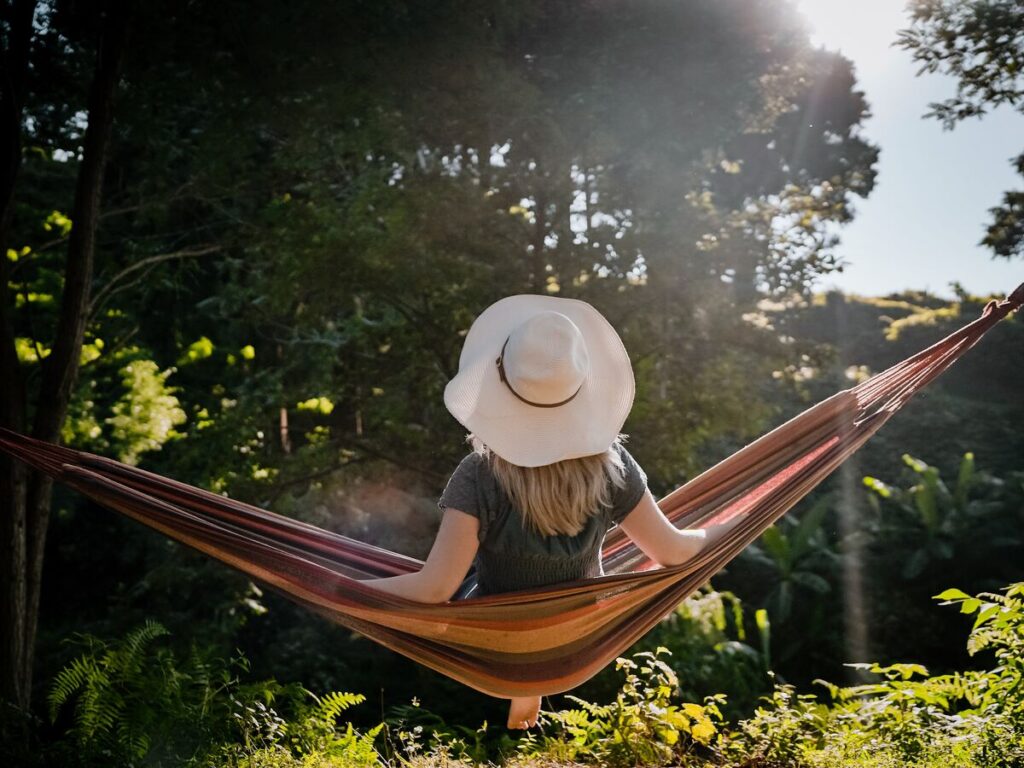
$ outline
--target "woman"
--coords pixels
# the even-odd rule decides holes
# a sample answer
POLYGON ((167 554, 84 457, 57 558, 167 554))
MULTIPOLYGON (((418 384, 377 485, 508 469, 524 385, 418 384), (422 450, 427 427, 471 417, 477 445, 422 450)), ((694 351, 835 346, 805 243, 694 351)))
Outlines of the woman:
MULTIPOLYGON (((599 551, 609 527, 617 524, 650 559, 663 566, 682 564, 731 527, 730 523, 698 530, 678 530, 663 516, 647 486, 647 476, 622 444, 620 431, 632 405, 635 387, 629 357, 616 331, 595 308, 583 301, 538 295, 517 295, 504 298, 487 308, 475 321, 466 336, 458 373, 447 385, 443 399, 451 414, 469 430, 473 450, 456 468, 438 502, 444 512, 437 538, 420 572, 370 581, 372 587, 419 602, 442 602, 453 598, 475 560, 478 596, 603 575, 599 551)), ((507 727, 524 729, 537 723, 540 697, 512 698, 507 727)))

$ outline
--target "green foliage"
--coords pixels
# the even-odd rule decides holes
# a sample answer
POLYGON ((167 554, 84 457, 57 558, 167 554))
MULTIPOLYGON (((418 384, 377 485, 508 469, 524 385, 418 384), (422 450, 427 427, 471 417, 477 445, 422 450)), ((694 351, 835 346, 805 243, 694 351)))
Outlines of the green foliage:
MULTIPOLYGON (((680 694, 685 700, 696 701, 720 693, 727 697, 720 705, 725 716, 737 717, 750 711, 757 701, 771 686, 767 671, 770 667, 770 626, 765 611, 755 611, 753 626, 748 632, 749 619, 740 600, 733 593, 712 589, 709 585, 689 597, 633 648, 655 653, 662 649, 669 651, 663 660, 671 667, 679 683, 680 694)), ((619 687, 619 680, 609 671, 601 676, 610 680, 605 686, 587 685, 582 695, 609 696, 619 687)))
POLYGON ((872 492, 869 498, 878 514, 874 527, 876 540, 889 550, 900 548, 904 564, 900 573, 907 580, 918 578, 926 569, 943 567, 966 548, 973 548, 974 541, 983 541, 990 557, 993 548, 1015 550, 1022 545, 1019 529, 1005 513, 1012 512, 1011 498, 1020 494, 1018 473, 1011 473, 1008 482, 977 470, 973 453, 966 453, 961 461, 952 486, 944 481, 937 468, 907 454, 903 455, 903 462, 911 471, 916 482, 905 488, 896 488, 870 476, 864 478, 864 483, 872 492))
POLYGON ((92 646, 89 653, 77 658, 61 671, 53 682, 48 698, 50 717, 55 721, 61 706, 75 698, 75 724, 70 734, 83 746, 93 745, 112 749, 134 759, 143 757, 150 749, 149 722, 134 720, 140 711, 135 705, 139 697, 164 692, 150 690, 150 682, 143 674, 144 653, 148 644, 167 633, 157 622, 149 622, 112 646, 104 646, 91 637, 84 640, 92 646))
POLYGON ((915 0, 908 5, 912 25, 899 34, 899 45, 913 53, 914 60, 920 62, 922 72, 945 72, 957 81, 957 94, 943 102, 930 105, 933 111, 929 115, 939 118, 949 127, 969 117, 984 115, 992 108, 1006 103, 1024 110, 1024 68, 1020 64, 1024 51, 1020 30, 1024 24, 1024 8, 1015 0, 915 0))
POLYGON ((823 596, 831 592, 831 584, 827 577, 834 571, 838 558, 825 533, 824 521, 834 502, 828 495, 820 498, 798 518, 791 516, 770 527, 763 533, 759 543, 748 548, 744 555, 767 568, 772 585, 764 601, 768 612, 776 623, 784 624, 791 616, 794 597, 800 593, 823 596))
POLYGON ((554 729, 539 736, 527 734, 519 748, 524 755, 541 754, 548 758, 569 763, 582 762, 613 766, 650 766, 663 765, 683 759, 692 752, 711 747, 717 742, 721 715, 719 707, 722 697, 710 697, 702 704, 671 702, 679 681, 672 669, 660 656, 668 653, 665 648, 652 652, 638 652, 631 659, 621 658, 616 661, 616 670, 625 672, 625 679, 614 701, 606 705, 597 705, 575 697, 568 697, 579 706, 575 709, 542 713, 542 723, 554 729))
MULTIPOLYGON (((992 249, 996 255, 1007 258, 1024 256, 1024 192, 1009 189, 1004 195, 1002 205, 989 209, 994 219, 981 243, 992 249)), ((1014 160, 1014 166, 1019 176, 1024 177, 1024 152, 1014 160)))
POLYGON ((885 331, 885 338, 890 341, 897 341, 903 333, 912 328, 917 329, 923 327, 935 327, 950 321, 955 321, 962 318, 962 310, 959 304, 955 303, 948 306, 938 307, 920 307, 911 305, 911 310, 909 314, 891 321, 885 331))
POLYGON ((1005 588, 1005 594, 985 593, 972 597, 956 590, 948 590, 937 596, 946 605, 959 605, 961 613, 976 615, 968 643, 968 651, 973 655, 981 651, 992 651, 999 665, 988 672, 967 672, 968 681, 964 690, 964 697, 979 715, 997 717, 1008 716, 1018 731, 1024 726, 1024 707, 1020 706, 1024 694, 1024 596, 1024 583, 1018 583, 1005 588))
POLYGON ((707 696, 701 705, 680 700, 678 679, 665 647, 616 660, 621 683, 612 701, 604 705, 569 695, 570 707, 541 713, 541 728, 513 741, 503 731, 501 740, 490 740, 487 722, 475 729, 449 724, 416 704, 398 708, 388 722, 364 730, 336 720, 365 697, 345 692, 316 696, 298 686, 283 686, 273 681, 243 684, 230 671, 245 667, 192 659, 183 664, 157 645, 167 634, 161 626, 150 622, 113 643, 80 637, 89 649, 56 676, 49 695, 52 717, 74 704, 74 721, 66 726, 69 743, 50 744, 43 754, 71 765, 141 764, 214 768, 451 768, 499 762, 513 768, 551 768, 582 764, 613 766, 770 766, 892 768, 899 766, 973 768, 1014 768, 1024 760, 1024 581, 994 593, 947 589, 935 598, 975 618, 968 639, 968 652, 993 657, 989 666, 932 676, 922 664, 854 664, 874 681, 845 687, 818 680, 830 696, 828 703, 788 685, 777 684, 752 715, 730 726, 722 717, 723 695, 707 696), (183 750, 182 734, 188 734, 190 747, 183 750))
POLYGON ((171 367, 162 371, 154 360, 145 358, 139 348, 134 347, 104 352, 105 343, 98 338, 83 348, 83 352, 91 350, 86 369, 90 375, 82 378, 69 406, 69 411, 62 428, 62 440, 67 444, 98 452, 108 451, 115 454, 120 461, 137 465, 144 453, 159 450, 169 442, 184 436, 174 428, 186 422, 187 417, 178 394, 182 387, 169 386, 165 381, 178 369, 171 367), (110 412, 109 416, 101 416, 104 411, 110 412))
MULTIPOLYGON (((877 149, 856 136, 867 107, 848 61, 812 46, 788 2, 712 0, 559 6, 548 3, 321 4, 230 1, 212 4, 154 3, 141 13, 119 98, 94 293, 65 442, 117 455, 179 479, 285 510, 285 496, 337 472, 341 486, 375 463, 413 469, 425 498, 437 491, 463 445, 439 395, 456 367, 462 337, 477 311, 509 291, 549 293, 592 301, 621 329, 636 370, 637 398, 629 427, 655 490, 668 490, 735 448, 773 419, 784 395, 811 396, 823 356, 807 349, 819 328, 837 328, 842 344, 869 338, 867 354, 846 362, 876 370, 894 355, 959 321, 957 312, 923 295, 908 295, 878 306, 837 304, 798 334, 787 323, 757 328, 744 318, 760 296, 802 292, 836 265, 830 225, 850 219, 852 198, 870 192, 877 149), (880 315, 891 318, 892 342, 884 340, 880 315)), ((40 625, 53 634, 94 618, 113 593, 119 622, 131 611, 159 614, 231 648, 239 637, 293 678, 403 691, 419 681, 390 655, 278 606, 242 634, 241 585, 153 536, 124 528, 101 540, 92 508, 63 515, 45 583, 72 587, 40 625)), ((63 281, 62 247, 71 223, 58 215, 73 195, 84 50, 60 34, 65 17, 41 6, 37 49, 50 53, 49 87, 32 91, 31 132, 6 261, 17 356, 31 378, 48 351, 63 281)), ((764 691, 770 655, 767 613, 754 614, 760 637, 747 639, 738 601, 706 593, 653 633, 691 701, 725 688, 737 709, 764 691)), ((779 669, 793 653, 784 633, 798 627, 806 648, 822 645, 822 630, 798 612, 806 604, 836 616, 837 591, 827 592, 833 557, 814 512, 798 525, 783 521, 763 542, 779 669)), ((1013 352, 990 356, 960 391, 976 398, 907 417, 899 452, 960 440, 1018 458, 1015 421, 993 405, 1010 399, 998 382, 1016 382, 1013 352)), ((275 696, 298 713, 303 695, 270 688, 193 720, 214 732, 229 725, 244 747, 232 760, 287 764, 320 756, 334 740, 266 699, 275 696)), ((456 723, 451 754, 479 757, 491 737, 456 723)), ((978 299, 957 304, 961 317, 978 310, 978 299)), ((178 733, 152 739, 152 757, 178 733)), ((203 689, 197 670, 175 661, 203 689)), ((157 695, 137 707, 141 719, 157 695)))
MULTIPOLYGON (((619 327, 637 370, 637 401, 629 426, 656 491, 673 487, 720 454, 751 438, 772 416, 770 371, 788 362, 790 349, 767 330, 754 330, 739 317, 762 293, 800 292, 837 265, 829 226, 849 219, 852 200, 871 191, 877 152, 856 130, 868 111, 847 59, 814 47, 792 4, 783 0, 701 0, 693 3, 627 2, 573 7, 534 0, 521 3, 313 3, 228 0, 213 4, 148 3, 137 15, 119 92, 86 333, 89 349, 63 435, 69 445, 145 463, 147 469, 278 510, 322 481, 342 487, 374 472, 424 498, 436 495, 464 448, 461 429, 445 410, 441 396, 472 318, 503 294, 529 292, 585 299, 619 327), (120 370, 137 360, 153 361, 151 374, 125 388, 120 370), (189 417, 184 424, 157 386, 189 417)), ((32 49, 45 63, 46 88, 33 88, 25 123, 31 124, 10 236, 10 316, 26 375, 34 378, 56 327, 67 233, 50 213, 69 210, 79 163, 82 98, 95 57, 86 34, 65 35, 70 17, 42 5, 32 49)), ((40 621, 52 648, 67 627, 105 620, 95 606, 115 593, 118 621, 159 613, 170 627, 190 625, 230 649, 241 622, 222 619, 238 606, 237 583, 144 533, 118 528, 119 538, 82 546, 96 526, 69 500, 46 583, 89 584, 90 602, 54 595, 62 610, 40 621)), ((404 699, 415 681, 393 664, 383 681, 332 648, 338 635, 282 622, 280 609, 261 622, 250 658, 284 645, 297 649, 283 663, 297 679, 384 683, 404 699)), ((294 512, 342 529, 354 522, 332 502, 323 512, 291 502, 294 512)))
POLYGON ((203 336, 188 346, 178 360, 178 365, 184 365, 208 358, 213 354, 214 348, 213 342, 207 336, 203 336))
POLYGON ((48 701, 51 720, 61 726, 61 713, 70 707, 74 716, 66 731, 68 743, 59 743, 53 751, 68 761, 88 765, 96 763, 209 766, 310 765, 376 766, 378 757, 374 744, 384 724, 361 732, 348 723, 339 728, 337 720, 349 708, 366 700, 362 695, 334 692, 320 697, 297 685, 282 685, 276 681, 242 682, 238 674, 249 670, 248 662, 240 656, 226 662, 193 648, 183 660, 156 642, 170 634, 158 623, 150 621, 116 641, 105 641, 92 636, 76 636, 75 642, 86 650, 63 668, 51 683, 48 701))
POLYGON ((258 701, 242 706, 235 714, 241 733, 241 743, 224 744, 207 758, 207 765, 214 766, 228 765, 240 768, 258 768, 262 766, 326 766, 341 765, 352 768, 372 768, 380 763, 374 743, 384 727, 383 723, 360 733, 348 722, 339 732, 336 720, 347 708, 365 701, 364 695, 334 692, 321 697, 306 691, 313 704, 300 703, 292 717, 286 720, 269 707, 258 701))
POLYGON ((226 664, 206 657, 195 649, 181 661, 166 647, 153 647, 156 640, 168 636, 166 628, 150 620, 121 639, 108 642, 92 636, 76 636, 73 641, 86 650, 62 669, 51 684, 48 699, 50 717, 56 722, 63 708, 73 707, 73 724, 67 731, 86 759, 106 754, 126 763, 137 762, 152 754, 167 759, 191 760, 206 740, 227 734, 226 710, 230 693, 238 684, 232 672, 245 666, 240 658, 226 664))
MULTIPOLYGON (((851 460, 859 473, 880 476, 906 452, 946 471, 954 471, 963 453, 974 450, 980 462, 997 474, 1020 469, 1019 458, 1024 450, 1024 434, 1014 426, 1024 417, 1024 404, 1015 383, 1013 362, 1024 353, 1024 322, 1015 316, 993 328, 968 356, 921 392, 851 460)), ((816 373, 803 384, 807 398, 791 403, 789 414, 851 383, 865 373, 875 373, 940 339, 966 321, 978 316, 992 296, 973 296, 961 290, 954 302, 921 292, 908 291, 882 298, 866 298, 832 293, 811 304, 779 309, 770 313, 771 323, 781 332, 791 336, 810 353, 816 373)))
POLYGON ((400 762, 442 760, 465 761, 472 763, 486 763, 495 755, 505 756, 514 752, 518 742, 505 728, 495 728, 486 720, 478 726, 450 723, 436 713, 422 707, 418 699, 414 699, 411 704, 392 707, 387 722, 388 738, 385 744, 389 760, 400 762))
POLYGON ((495 756, 507 756, 515 751, 517 741, 503 728, 492 728, 486 720, 477 727, 447 722, 437 714, 422 707, 415 698, 411 704, 393 707, 387 721, 387 738, 384 744, 388 763, 402 765, 463 764, 487 763, 495 756))
POLYGON ((158 449, 168 440, 180 435, 173 428, 185 422, 186 416, 174 394, 179 388, 169 387, 165 385, 166 378, 175 371, 174 367, 160 373, 156 362, 149 360, 135 360, 121 369, 125 393, 112 407, 112 416, 105 421, 111 425, 112 438, 119 444, 119 460, 129 464, 137 464, 140 456, 144 452, 158 449))
MULTIPOLYGON (((849 217, 850 199, 870 192, 877 151, 854 130, 868 111, 845 58, 813 47, 794 9, 780 0, 731 0, 666 6, 652 2, 572 9, 547 3, 465 5, 448 1, 421 10, 402 3, 332 5, 222 3, 184 13, 173 3, 148 6, 139 16, 133 50, 117 115, 122 137, 110 159, 111 201, 130 201, 134 215, 105 218, 104 233, 116 246, 97 252, 97 303, 87 328, 116 347, 132 336, 162 370, 178 361, 183 410, 198 419, 175 450, 174 468, 203 485, 238 495, 267 494, 268 478, 290 483, 384 455, 437 480, 462 445, 440 399, 444 383, 455 371, 462 332, 485 305, 510 292, 552 293, 589 300, 615 319, 638 365, 638 402, 632 429, 660 447, 642 458, 656 484, 672 485, 701 466, 699 452, 715 439, 745 440, 770 417, 750 374, 789 353, 766 332, 754 338, 735 310, 765 291, 800 291, 837 265, 826 227, 849 217), (224 46, 223 26, 239 16, 253 20, 224 46), (387 49, 410 53, 381 68, 374 57, 387 49), (258 463, 241 452, 261 432, 258 463), (449 51, 462 50, 462 63, 453 67, 449 51), (320 397, 320 408, 296 407, 320 397)), ((50 151, 26 160, 22 182, 43 221, 52 209, 54 165, 50 151)), ((63 99, 34 116, 46 149, 72 147, 63 99)), ((18 275, 36 294, 57 294, 41 277, 57 264, 18 258, 18 275)), ((38 232, 17 231, 18 241, 40 246, 38 232)), ((89 448, 93 425, 83 420, 80 444, 89 448)))
POLYGON ((1019 766, 1024 754, 1024 582, 1005 587, 1003 594, 980 593, 972 597, 956 588, 937 595, 944 605, 959 605, 961 613, 977 615, 967 643, 971 654, 989 650, 997 663, 986 670, 969 670, 929 677, 926 668, 918 664, 855 664, 879 680, 846 688, 821 681, 831 695, 831 706, 818 702, 813 696, 796 694, 790 686, 780 686, 751 719, 742 723, 727 745, 728 754, 779 765, 919 765, 936 763, 997 768, 1019 766))
MULTIPOLYGON (((934 668, 954 668, 966 662, 955 629, 927 609, 928 598, 953 570, 968 590, 991 590, 1024 577, 1024 561, 1020 557, 1022 493, 1020 457, 1024 454, 1024 433, 1018 427, 1024 415, 1013 363, 1024 353, 1024 322, 1012 317, 996 326, 964 359, 918 395, 822 487, 833 496, 834 512, 825 522, 841 556, 837 569, 823 562, 812 570, 830 582, 833 590, 822 596, 803 588, 789 622, 775 622, 774 668, 786 681, 807 684, 815 677, 841 679, 840 660, 862 661, 869 658, 917 658, 934 668), (918 472, 902 458, 906 454, 934 469, 918 472), (931 515, 929 498, 936 508, 926 531, 925 516, 931 515), (856 488, 864 476, 870 477, 862 493, 856 488), (928 478, 937 471, 937 486, 928 478)), ((929 345, 980 313, 991 296, 973 296, 959 288, 955 302, 914 290, 879 298, 847 296, 834 292, 805 305, 765 309, 770 324, 808 350, 808 374, 785 412, 792 413, 929 345)), ((775 573, 741 555, 716 582, 756 606, 764 605, 765 587, 775 585, 775 573)))
POLYGON ((808 754, 821 747, 828 720, 828 709, 811 694, 798 694, 792 685, 777 685, 771 695, 766 697, 750 718, 741 722, 736 730, 730 734, 724 745, 727 753, 737 758, 748 759, 755 765, 759 763, 771 766, 796 765, 805 765, 808 754))

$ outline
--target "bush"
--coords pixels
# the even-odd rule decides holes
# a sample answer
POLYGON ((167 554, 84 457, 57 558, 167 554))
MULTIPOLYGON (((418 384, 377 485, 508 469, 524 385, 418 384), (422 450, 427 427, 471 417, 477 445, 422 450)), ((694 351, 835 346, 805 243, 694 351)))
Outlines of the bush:
POLYGON ((553 727, 553 733, 537 736, 528 733, 521 744, 521 753, 569 763, 585 762, 611 766, 656 766, 677 762, 691 752, 710 749, 717 740, 721 715, 718 705, 724 697, 709 697, 703 705, 691 703, 671 704, 671 698, 679 684, 673 669, 660 657, 669 653, 662 648, 655 652, 639 652, 630 659, 618 658, 615 669, 625 672, 625 680, 613 703, 600 706, 571 696, 579 708, 553 712, 541 712, 542 725, 553 727))
POLYGON ((984 650, 994 653, 996 665, 989 670, 970 670, 932 677, 920 664, 855 665, 881 678, 876 682, 844 688, 823 682, 833 702, 827 707, 809 696, 796 696, 791 687, 780 687, 750 719, 742 723, 729 741, 727 752, 735 759, 754 760, 756 765, 954 765, 1008 768, 1024 764, 1024 582, 1005 587, 1004 594, 981 593, 973 597, 953 588, 938 595, 943 605, 959 605, 962 613, 977 616, 966 646, 972 655, 984 650))
POLYGON ((1016 768, 1024 763, 1024 582, 974 596, 952 588, 935 597, 975 619, 966 645, 970 654, 991 653, 995 662, 987 668, 932 676, 922 664, 856 665, 876 680, 847 688, 820 681, 828 700, 797 692, 792 685, 776 685, 751 717, 728 728, 722 717, 725 695, 711 695, 698 704, 680 700, 679 680, 664 647, 617 660, 616 671, 624 677, 612 703, 597 704, 569 695, 573 706, 541 714, 541 729, 515 742, 501 728, 497 741, 486 727, 452 726, 418 706, 398 708, 398 720, 361 731, 336 721, 350 707, 364 701, 360 694, 336 693, 319 697, 299 686, 273 682, 242 683, 238 673, 247 669, 244 659, 214 660, 193 649, 182 661, 161 644, 168 632, 152 621, 116 641, 77 637, 86 650, 55 677, 49 699, 51 715, 63 723, 65 738, 46 749, 46 761, 64 765, 182 765, 197 768, 461 768, 498 759, 512 768, 554 768, 575 763, 618 767, 674 765, 740 768, 898 768, 1016 768))
POLYGON ((320 697, 296 684, 284 685, 273 680, 243 683, 238 674, 249 670, 242 656, 223 661, 193 647, 184 659, 179 659, 171 649, 158 644, 170 634, 160 624, 150 621, 119 640, 105 641, 90 635, 78 635, 72 640, 86 649, 54 678, 48 699, 51 719, 67 718, 63 738, 50 747, 48 758, 54 763, 88 765, 240 766, 343 765, 357 768, 379 764, 374 744, 384 725, 360 733, 349 723, 339 731, 336 722, 341 713, 364 700, 362 694, 332 693, 320 697))

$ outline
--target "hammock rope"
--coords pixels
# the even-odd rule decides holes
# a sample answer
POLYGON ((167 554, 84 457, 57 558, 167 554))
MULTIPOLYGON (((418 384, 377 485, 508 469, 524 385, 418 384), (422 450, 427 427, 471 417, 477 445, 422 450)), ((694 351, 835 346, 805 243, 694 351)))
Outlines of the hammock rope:
POLYGON ((938 342, 849 389, 838 392, 766 434, 661 499, 658 505, 677 527, 688 528, 743 518, 722 540, 683 565, 657 569, 617 527, 608 534, 601 557, 606 576, 541 588, 434 604, 417 603, 372 589, 362 579, 415 572, 423 562, 377 547, 105 457, 53 444, 0 427, 0 449, 90 498, 241 571, 314 612, 482 692, 501 697, 554 694, 576 687, 620 655, 798 502, 888 421, 907 401, 976 344, 989 329, 1024 303, 1024 284, 1004 300, 990 302, 979 317, 938 342))

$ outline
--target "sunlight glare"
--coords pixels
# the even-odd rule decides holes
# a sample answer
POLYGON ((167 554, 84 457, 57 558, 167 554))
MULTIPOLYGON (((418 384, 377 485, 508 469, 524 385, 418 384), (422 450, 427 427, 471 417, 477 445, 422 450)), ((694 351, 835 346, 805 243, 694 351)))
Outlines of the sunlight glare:
POLYGON ((797 0, 797 7, 806 19, 810 27, 812 42, 816 45, 838 50, 859 63, 859 68, 879 66, 892 54, 891 44, 896 38, 896 30, 907 25, 904 4, 899 0, 864 0, 854 3, 847 0, 797 0))

